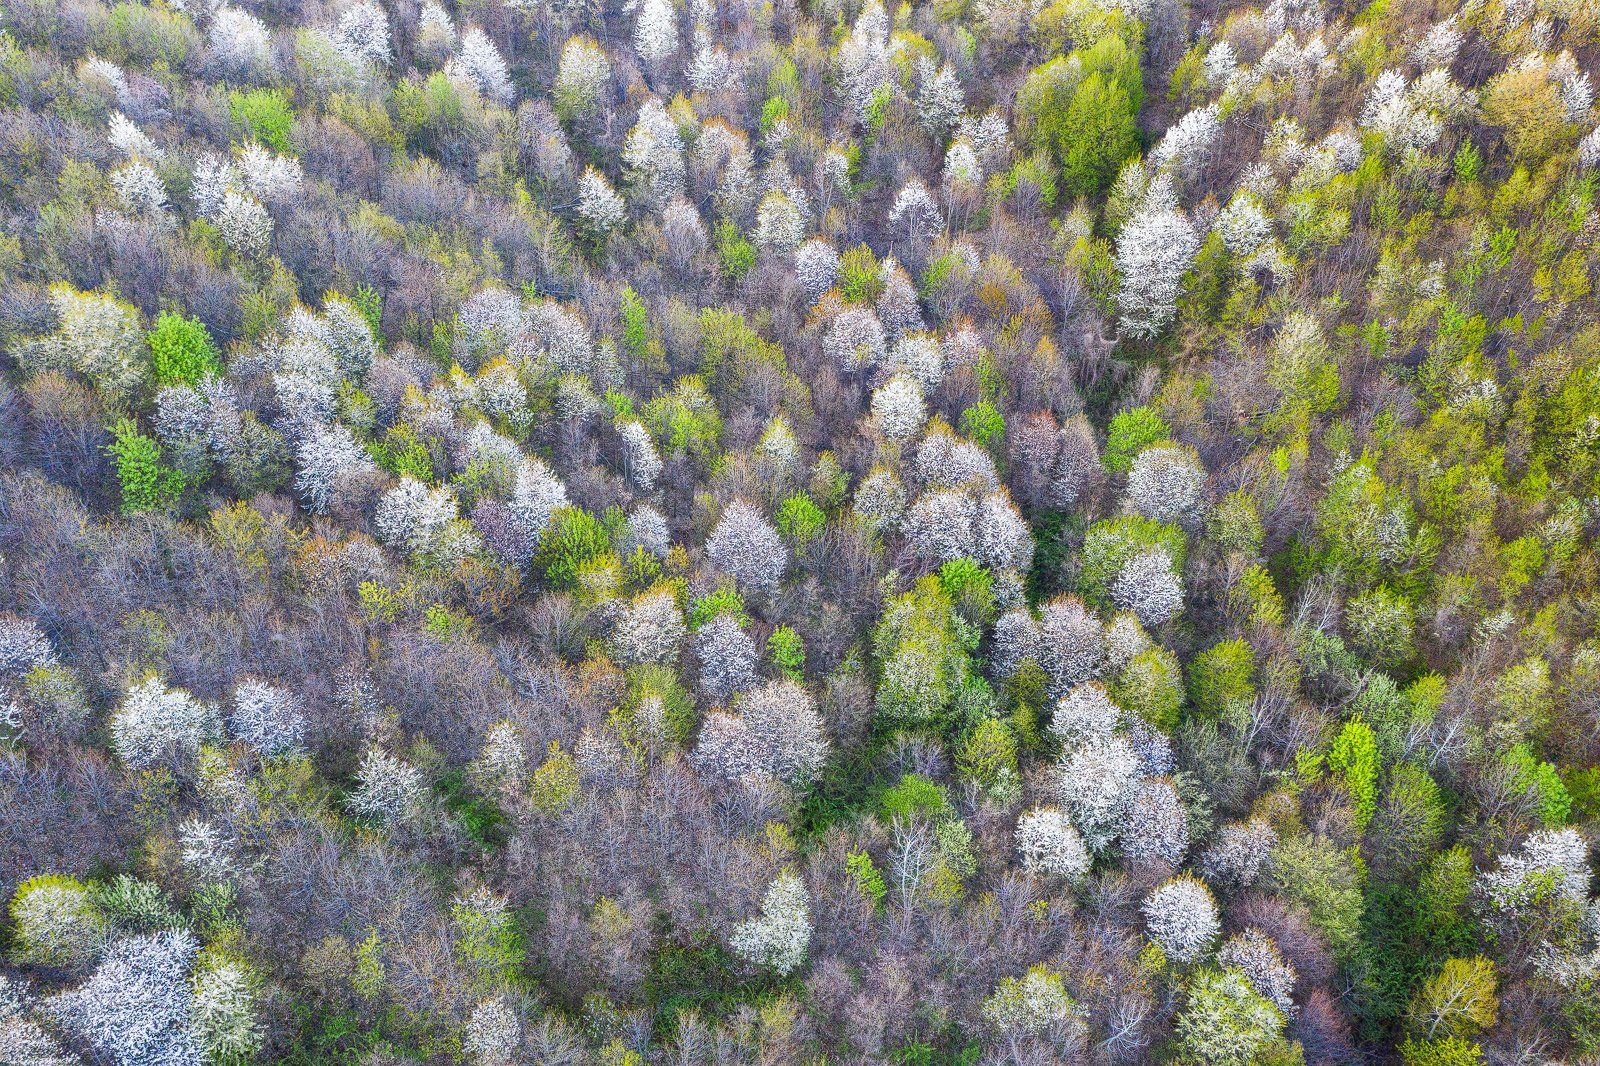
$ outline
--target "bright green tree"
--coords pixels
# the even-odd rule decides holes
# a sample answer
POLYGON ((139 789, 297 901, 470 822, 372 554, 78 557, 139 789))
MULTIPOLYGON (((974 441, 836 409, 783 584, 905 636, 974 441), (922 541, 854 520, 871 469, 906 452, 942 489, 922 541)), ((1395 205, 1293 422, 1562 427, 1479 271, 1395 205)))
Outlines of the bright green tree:
POLYGON ((198 319, 168 312, 161 315, 146 336, 151 355, 156 384, 164 386, 192 385, 221 371, 218 353, 206 328, 198 319))

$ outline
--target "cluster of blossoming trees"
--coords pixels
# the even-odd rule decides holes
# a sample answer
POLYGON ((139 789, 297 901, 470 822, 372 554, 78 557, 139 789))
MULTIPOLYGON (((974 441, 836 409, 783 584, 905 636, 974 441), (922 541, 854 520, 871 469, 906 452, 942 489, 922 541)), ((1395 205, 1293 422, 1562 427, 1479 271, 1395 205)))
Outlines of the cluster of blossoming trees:
POLYGON ((523 0, 13 0, 0 6, 0 668, 0 1063, 250 1063, 1292 1063, 1577 1061, 1600 1053, 1600 900, 1591 899, 1590 843, 1600 825, 1600 303, 1599 8, 1587 0, 1328 2, 709 0, 576 4, 523 0))

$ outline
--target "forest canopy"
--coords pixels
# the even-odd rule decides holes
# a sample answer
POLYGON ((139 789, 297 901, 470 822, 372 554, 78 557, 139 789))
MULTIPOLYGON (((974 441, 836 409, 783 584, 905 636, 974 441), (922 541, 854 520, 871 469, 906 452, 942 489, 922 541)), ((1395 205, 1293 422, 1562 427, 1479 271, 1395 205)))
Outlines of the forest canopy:
POLYGON ((1600 909, 1589 854, 1600 827, 1600 108, 1600 5, 1582 0, 4 0, 0 22, 0 1062, 14 1066, 559 1066, 1400 1063, 1421 1066, 1595 1061, 1600 1054, 1600 909))

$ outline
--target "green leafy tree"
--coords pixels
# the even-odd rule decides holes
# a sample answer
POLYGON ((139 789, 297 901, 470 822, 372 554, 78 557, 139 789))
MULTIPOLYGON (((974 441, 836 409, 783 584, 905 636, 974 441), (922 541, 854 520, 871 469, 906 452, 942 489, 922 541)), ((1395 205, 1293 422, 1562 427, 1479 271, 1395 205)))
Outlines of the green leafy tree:
POLYGON ((1215 1064, 1219 1066, 1251 1066, 1259 1061, 1258 1056, 1282 1035, 1284 1020, 1282 1013, 1255 990, 1243 974, 1236 970, 1220 971, 1205 969, 1198 973, 1190 986, 1186 1005, 1176 1024, 1178 1061, 1188 1064, 1215 1064))
POLYGON ((718 262, 723 272, 733 281, 742 281, 754 266, 756 259, 756 248, 731 221, 725 219, 718 223, 714 233, 714 241, 718 262))
POLYGON ((111 428, 113 440, 106 448, 113 457, 122 498, 121 509, 124 515, 165 508, 175 503, 183 491, 185 480, 181 472, 163 464, 161 446, 152 438, 140 432, 133 420, 124 418, 117 421, 111 428))
POLYGON ((751 622, 742 596, 732 584, 724 584, 695 599, 690 606, 688 613, 688 625, 691 630, 697 630, 717 616, 727 614, 733 617, 741 627, 748 626, 751 622))
POLYGON ((1512 772, 1514 787, 1532 799, 1538 819, 1545 828, 1557 828, 1565 824, 1572 810, 1572 797, 1554 765, 1537 759, 1525 742, 1511 747, 1501 758, 1502 763, 1512 772))
POLYGON ((851 852, 846 859, 846 868, 859 892, 874 908, 880 907, 887 894, 887 887, 883 876, 867 851, 851 852))
POLYGON ((1407 1040, 1400 1048, 1401 1057, 1406 1066, 1480 1066, 1484 1061, 1482 1049, 1476 1042, 1459 1038, 1447 1038, 1439 1040, 1407 1040))
POLYGON ((161 315, 146 336, 151 355, 154 375, 157 385, 191 385, 219 373, 221 368, 218 353, 206 328, 198 319, 169 312, 161 315))
POLYGON ((1057 56, 1030 73, 1016 97, 1020 124, 1033 147, 1050 152, 1059 166, 1063 191, 1073 195, 1094 193, 1108 186, 1126 160, 1138 150, 1137 118, 1144 94, 1140 60, 1141 34, 1134 19, 1116 27, 1127 32, 1109 32, 1067 56, 1057 56))
POLYGON ((503 987, 514 980, 525 954, 524 942, 513 913, 504 898, 480 888, 457 899, 452 906, 451 915, 457 934, 457 949, 462 958, 477 970, 479 980, 488 988, 503 987))
POLYGON ((1426 1040, 1472 1037, 1495 1024, 1498 1011, 1497 981, 1493 961, 1481 956, 1470 958, 1454 958, 1447 960, 1437 974, 1426 983, 1414 999, 1409 1014, 1410 1025, 1419 1037, 1426 1040))
POLYGON ((1003 443, 1006 430, 1006 422, 1002 411, 989 400, 984 398, 961 413, 960 424, 962 435, 992 451, 1000 448, 1003 443))
POLYGON ((1157 412, 1150 407, 1140 406, 1119 412, 1111 419, 1106 444, 1100 460, 1110 473, 1128 473, 1135 456, 1149 446, 1170 438, 1170 429, 1157 412))
POLYGON ((556 587, 569 587, 575 584, 583 567, 610 550, 610 538, 603 524, 588 512, 576 507, 562 507, 555 512, 540 542, 535 561, 547 580, 556 587))
POLYGON ((1352 721, 1345 724, 1330 748, 1327 759, 1330 770, 1339 777, 1355 803, 1355 822, 1357 830, 1364 829, 1376 810, 1378 778, 1380 766, 1376 738, 1370 726, 1360 721, 1352 721))
POLYGON ((293 147, 291 140, 295 124, 295 117, 287 95, 282 89, 263 89, 245 91, 235 90, 227 94, 233 122, 244 130, 246 136, 256 139, 278 152, 291 152, 293 147))
POLYGON ((1115 703, 1158 729, 1169 732, 1178 726, 1184 700, 1184 688, 1181 667, 1175 655, 1167 649, 1158 645, 1139 652, 1116 677, 1109 688, 1115 703))
POLYGON ((845 251, 840 257, 836 286, 847 303, 858 304, 872 304, 882 295, 885 285, 879 263, 870 249, 863 243, 845 251))
POLYGON ((1313 925, 1321 932, 1337 956, 1349 959, 1359 946, 1363 911, 1365 873, 1358 854, 1337 848, 1323 838, 1306 835, 1282 841, 1272 852, 1272 879, 1286 899, 1305 907, 1313 925))
POLYGON ((803 552, 805 548, 822 530, 826 523, 826 516, 807 493, 801 492, 788 497, 780 503, 777 513, 777 528, 794 546, 797 552, 803 552))
POLYGON ((1008 796, 1014 793, 1019 783, 1017 763, 1018 749, 1017 739, 1005 723, 997 718, 985 717, 971 730, 956 753, 956 766, 960 773, 991 795, 1008 796))
POLYGON ((796 631, 788 626, 779 626, 774 629, 767 642, 768 655, 772 662, 784 675, 797 682, 804 680, 805 651, 803 642, 796 631))
POLYGON ((886 728, 917 727, 943 729, 959 713, 958 700, 973 679, 970 652, 976 648, 977 632, 958 618, 950 597, 936 577, 928 577, 890 604, 874 635, 874 645, 881 666, 876 701, 879 719, 886 728))
POLYGON ((1200 713, 1215 717, 1249 703, 1255 697, 1254 674, 1254 653, 1249 644, 1240 638, 1221 642, 1198 654, 1189 666, 1189 695, 1194 708, 1200 713))

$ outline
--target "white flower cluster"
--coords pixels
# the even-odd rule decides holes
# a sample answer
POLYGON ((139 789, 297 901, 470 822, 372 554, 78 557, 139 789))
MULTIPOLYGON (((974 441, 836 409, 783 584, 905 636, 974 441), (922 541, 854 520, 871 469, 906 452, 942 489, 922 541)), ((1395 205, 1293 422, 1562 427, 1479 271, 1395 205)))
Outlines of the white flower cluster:
POLYGON ((915 472, 926 487, 965 487, 991 492, 999 488, 1000 482, 993 460, 988 452, 974 442, 954 435, 941 426, 938 431, 930 432, 919 445, 915 459, 915 472))
POLYGON ((10 614, 0 614, 0 677, 21 677, 36 668, 54 666, 59 662, 50 640, 33 620, 10 614))
POLYGON ((337 422, 326 422, 314 427, 301 441, 296 451, 295 490, 309 510, 320 513, 328 507, 341 478, 364 475, 375 471, 376 467, 346 426, 337 422))
POLYGON ((933 61, 924 57, 917 63, 917 106, 919 122, 930 136, 939 142, 959 124, 965 113, 965 100, 960 81, 952 67, 948 63, 935 66, 933 61))
POLYGON ((1381 134, 1395 151, 1402 154, 1419 153, 1431 148, 1443 132, 1443 121, 1426 103, 1426 88, 1421 81, 1411 85, 1399 70, 1388 70, 1379 75, 1369 92, 1361 117, 1361 126, 1381 134))
POLYGON ((757 221, 754 242, 759 249, 780 254, 794 250, 805 237, 807 223, 805 215, 793 199, 782 190, 774 189, 763 195, 757 208, 757 221))
POLYGON ((971 491, 937 490, 924 493, 916 499, 899 523, 909 550, 919 558, 938 564, 960 557, 970 558, 995 571, 1025 571, 1031 563, 1033 542, 1025 522, 1005 491, 982 493, 971 491))
POLYGON ((785 871, 776 878, 765 894, 760 914, 737 925, 732 932, 729 943, 734 952, 753 964, 767 966, 781 976, 787 976, 804 963, 812 931, 808 891, 797 873, 785 871))
POLYGON ((503 994, 479 1002, 472 1010, 463 1038, 463 1047, 479 1066, 508 1066, 516 1061, 515 1057, 522 1041, 523 1027, 517 1012, 503 994))
POLYGON ((1459 27, 1457 15, 1450 15, 1430 28, 1411 50, 1411 57, 1421 68, 1448 68, 1454 61, 1464 41, 1464 35, 1459 27))
POLYGON ((486 732, 480 754, 472 763, 471 770, 474 779, 491 789, 518 789, 526 782, 527 759, 521 734, 515 725, 508 721, 494 723, 486 732))
POLYGON ((635 47, 641 59, 649 66, 661 66, 678 50, 679 36, 676 16, 672 0, 643 0, 638 6, 638 12, 633 36, 635 47))
POLYGON ((248 1062, 259 1051, 266 1033, 258 1018, 258 998, 255 978, 242 962, 226 957, 213 957, 194 976, 190 1011, 192 1032, 210 1062, 248 1062))
POLYGON ((640 109, 637 121, 626 137, 622 152, 622 158, 632 187, 647 205, 662 209, 685 190, 686 173, 682 139, 674 122, 659 99, 652 97, 640 109))
MULTIPOLYGON (((1172 770, 1171 748, 1165 736, 1136 719, 1124 730, 1121 726, 1123 714, 1100 683, 1090 681, 1076 685, 1057 701, 1049 731, 1062 750, 1056 769, 1057 794, 1086 845, 1097 853, 1119 843, 1124 856, 1131 860, 1158 860, 1176 867, 1186 854, 1190 838, 1187 813, 1172 783, 1163 776, 1172 770)), ((1007 626, 1007 640, 1019 645, 1008 653, 1040 656, 1042 635, 1028 632, 1020 611, 1009 616, 1018 619, 1007 626)))
POLYGON ((1184 599, 1182 583, 1174 568, 1172 559, 1164 548, 1156 547, 1135 555, 1126 563, 1113 581, 1110 591, 1112 601, 1119 609, 1132 612, 1144 626, 1158 626, 1174 618, 1182 610, 1184 599))
POLYGON ((181 689, 170 689, 157 678, 150 678, 129 688, 110 721, 112 745, 121 759, 134 769, 148 769, 160 766, 192 766, 203 742, 217 733, 218 711, 215 705, 197 699, 181 689))
POLYGON ((604 50, 591 37, 575 36, 566 40, 561 53, 553 93, 559 113, 577 115, 586 114, 595 107, 611 78, 611 64, 604 50))
POLYGON ((757 509, 742 499, 737 499, 728 504, 706 543, 706 553, 717 566, 744 586, 755 589, 769 589, 778 585, 788 565, 788 551, 777 531, 757 509))
POLYGON ((1247 192, 1238 192, 1212 222, 1212 230, 1221 237, 1226 250, 1238 259, 1247 261, 1273 245, 1275 238, 1272 220, 1256 196, 1247 192))
POLYGON ((756 446, 756 454, 774 473, 784 477, 794 474, 799 468, 803 457, 800 444, 785 418, 777 414, 769 422, 756 446))
POLYGON ((671 546, 671 534, 665 518, 659 511, 647 505, 639 505, 628 517, 626 536, 624 545, 630 553, 634 547, 642 548, 646 552, 659 558, 665 557, 671 546))
POLYGON ((921 429, 927 418, 927 411, 922 388, 915 379, 897 373, 874 391, 871 402, 873 421, 880 433, 890 441, 903 442, 915 436, 921 429))
POLYGON ((885 287, 875 306, 878 317, 890 342, 897 340, 905 333, 922 330, 925 326, 915 286, 906 270, 891 257, 884 260, 880 272, 885 287))
POLYGON ((943 348, 933 335, 925 332, 903 334, 890 351, 886 365, 892 371, 910 376, 926 391, 933 391, 944 378, 944 355, 943 348))
POLYGON ((204 1060, 203 1052, 190 1027, 192 997, 188 975, 199 948, 187 930, 124 938, 108 950, 93 974, 75 990, 47 999, 45 1006, 60 1026, 119 1066, 199 1066, 204 1060))
POLYGON ((129 214, 148 216, 164 220, 164 213, 169 205, 164 183, 154 169, 141 159, 136 158, 123 165, 111 174, 109 181, 129 214))
POLYGON ((887 342, 883 325, 876 313, 868 308, 852 306, 846 308, 834 317, 824 337, 824 349, 840 370, 847 372, 861 371, 877 366, 886 354, 887 342))
POLYGON ((1209 952, 1220 932, 1220 922, 1214 898, 1205 884, 1192 876, 1184 875, 1165 882, 1150 893, 1142 904, 1148 934, 1170 959, 1182 963, 1194 963, 1209 952))
POLYGON ((1117 730, 1123 713, 1111 700, 1104 686, 1097 682, 1086 682, 1076 686, 1057 701, 1049 727, 1050 734, 1061 744, 1063 751, 1073 750, 1087 742, 1111 737, 1117 730))
POLYGON ((280 757, 297 753, 303 749, 306 726, 303 704, 295 694, 283 688, 253 679, 239 683, 234 692, 233 709, 227 722, 233 736, 266 757, 280 757))
POLYGON ((1562 896, 1580 902, 1586 899, 1592 875, 1588 860, 1588 845, 1576 830, 1568 828, 1534 833, 1525 840, 1519 852, 1499 855, 1495 868, 1479 875, 1477 889, 1490 908, 1503 913, 1515 913, 1534 899, 1547 879, 1562 896))
POLYGON ((1049 680, 1051 698, 1060 698, 1079 684, 1097 677, 1103 669, 1107 649, 1103 624, 1079 601, 1072 597, 1061 597, 1047 603, 1040 609, 1038 659, 1049 680))
POLYGON ((218 882, 227 880, 235 873, 236 859, 235 842, 225 836, 214 823, 200 818, 193 818, 186 821, 179 829, 180 857, 184 866, 189 872, 203 881, 218 882))
POLYGON ((349 61, 357 65, 383 66, 388 64, 392 57, 388 17, 382 8, 371 0, 362 0, 345 10, 338 22, 338 30, 335 42, 341 54, 349 61))
POLYGON ((110 115, 107 138, 112 148, 128 160, 142 159, 150 161, 160 161, 165 153, 126 115, 119 110, 110 115))
POLYGON ((700 663, 701 685, 712 699, 723 703, 755 682, 758 654, 754 640, 744 630, 732 614, 722 613, 702 625, 695 635, 696 656, 700 663))
POLYGON ((813 699, 803 686, 787 679, 767 683, 741 696, 736 706, 737 714, 715 712, 707 716, 694 757, 700 771, 731 780, 771 779, 802 788, 813 780, 825 762, 829 746, 824 726, 813 699))
POLYGON ((525 455, 518 466, 511 496, 506 505, 517 537, 512 559, 522 566, 532 559, 544 531, 548 526, 556 510, 567 505, 568 499, 565 487, 539 458, 525 455))
POLYGON ((142 333, 136 309, 106 294, 78 292, 69 286, 57 285, 50 289, 50 299, 59 327, 55 333, 18 351, 32 369, 71 370, 94 382, 97 388, 124 397, 141 386, 147 373, 148 355, 141 342, 142 333))
POLYGON ((448 12, 434 0, 427 0, 422 5, 418 18, 416 43, 419 51, 438 57, 454 50, 457 39, 455 26, 448 12))
POLYGON ((896 526, 904 512, 906 504, 906 494, 899 480, 892 471, 877 467, 858 483, 852 505, 853 511, 876 529, 888 529, 896 526))
POLYGON ((1187 813, 1171 781, 1162 779, 1147 779, 1135 787, 1120 834, 1120 844, 1124 856, 1132 861, 1155 860, 1176 868, 1182 862, 1191 841, 1187 813))
POLYGON ((1176 209, 1148 202, 1128 219, 1117 237, 1115 259, 1120 281, 1115 297, 1122 331, 1131 337, 1143 339, 1154 338, 1164 329, 1175 313, 1181 280, 1199 250, 1199 238, 1188 220, 1176 209))
POLYGON ((943 227, 943 219, 936 201, 925 183, 919 177, 912 177, 901 187, 891 208, 889 217, 892 224, 901 228, 913 242, 926 240, 943 227))
POLYGON ((373 525, 379 541, 409 555, 416 555, 433 549, 452 522, 458 518, 458 501, 451 491, 444 487, 430 487, 407 475, 381 498, 374 512, 373 525))
POLYGON ((1024 868, 1033 873, 1060 877, 1070 882, 1080 880, 1090 870, 1092 859, 1080 835, 1066 814, 1056 807, 1046 806, 1028 811, 1019 818, 1015 834, 1016 847, 1024 868))
POLYGON ((1278 833, 1266 822, 1259 819, 1225 826, 1218 832, 1214 841, 1201 856, 1200 868, 1205 878, 1223 885, 1247 888, 1253 885, 1270 866, 1271 854, 1278 841, 1278 833))
POLYGON ((214 220, 225 243, 237 254, 252 258, 264 256, 270 245, 273 227, 272 220, 265 207, 258 199, 230 188, 224 192, 221 205, 214 220))
POLYGON ((546 357, 557 373, 564 375, 589 375, 598 369, 596 347, 584 319, 573 310, 555 300, 543 299, 533 303, 525 309, 525 333, 513 347, 513 355, 531 358, 546 357))
POLYGON ((620 614, 611 640, 621 665, 658 664, 669 665, 675 663, 687 630, 674 593, 665 587, 639 594, 620 614))
POLYGON ((1296 1010, 1292 995, 1297 976, 1294 966, 1285 960, 1273 940, 1258 929, 1250 928, 1225 940, 1217 951, 1217 963, 1224 968, 1240 971, 1256 991, 1286 1015, 1292 1017, 1296 1010))
POLYGON ((1590 75, 1579 67, 1575 58, 1570 50, 1565 50, 1548 64, 1548 76, 1554 84, 1565 111, 1565 118, 1571 122, 1584 122, 1588 117, 1595 98, 1590 75))
POLYGON ((639 490, 647 492, 652 489, 663 468, 663 461, 647 428, 637 419, 621 422, 616 428, 622 445, 623 461, 629 479, 639 490))
POLYGON ((271 65, 271 34, 265 24, 250 12, 229 6, 221 6, 212 14, 207 36, 212 55, 225 72, 237 75, 260 74, 269 70, 271 65))
POLYGON ((1221 133, 1218 105, 1212 104, 1188 112, 1166 131, 1161 140, 1149 154, 1148 163, 1152 169, 1170 168, 1180 174, 1191 174, 1204 163, 1208 152, 1221 133))
POLYGON ((1140 781, 1141 764, 1137 754, 1127 740, 1118 735, 1089 739, 1063 755, 1057 769, 1057 791, 1088 846, 1096 850, 1110 846, 1120 835, 1140 781))
POLYGON ((846 104, 850 107, 858 122, 863 121, 877 96, 890 87, 893 74, 889 59, 889 44, 890 26, 883 4, 876 0, 864 5, 848 37, 840 43, 837 54, 838 72, 837 84, 846 104))
POLYGON ((378 748, 371 748, 367 752, 357 773, 358 788, 349 796, 348 805, 353 811, 393 824, 404 823, 416 817, 421 811, 427 787, 418 769, 378 748))
POLYGON ((953 140, 947 149, 942 174, 942 181, 947 190, 971 189, 981 186, 984 176, 982 163, 975 148, 969 139, 962 137, 953 140))
POLYGON ((735 66, 726 49, 713 43, 709 34, 704 34, 697 31, 695 51, 687 72, 687 80, 696 93, 712 95, 731 85, 735 76, 735 66))
POLYGON ((26 1066, 79 1066, 80 1060, 62 1048, 58 1040, 39 1023, 28 1016, 27 1011, 29 1005, 25 987, 20 982, 0 975, 0 1061, 26 1066))
POLYGON ((447 76, 460 83, 470 86, 485 98, 507 107, 514 101, 514 91, 505 59, 495 44, 480 28, 472 27, 462 35, 459 52, 446 67, 447 76))
POLYGON ((1583 138, 1579 143, 1577 149, 1577 158, 1580 166, 1587 168, 1600 167, 1600 127, 1598 127, 1583 138))
POLYGON ((119 106, 125 106, 131 92, 123 67, 100 56, 89 55, 82 63, 79 69, 80 78, 88 85, 108 92, 119 106))

